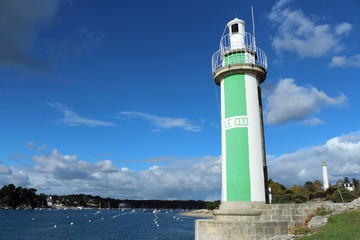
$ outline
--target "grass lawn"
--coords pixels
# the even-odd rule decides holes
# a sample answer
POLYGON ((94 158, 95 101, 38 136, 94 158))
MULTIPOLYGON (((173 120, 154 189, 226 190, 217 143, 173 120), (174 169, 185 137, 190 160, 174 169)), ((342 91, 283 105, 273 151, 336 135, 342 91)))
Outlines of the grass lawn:
POLYGON ((327 225, 323 227, 313 235, 307 237, 299 238, 299 240, 360 240, 360 208, 356 211, 351 212, 343 214, 336 215, 329 217, 327 225))

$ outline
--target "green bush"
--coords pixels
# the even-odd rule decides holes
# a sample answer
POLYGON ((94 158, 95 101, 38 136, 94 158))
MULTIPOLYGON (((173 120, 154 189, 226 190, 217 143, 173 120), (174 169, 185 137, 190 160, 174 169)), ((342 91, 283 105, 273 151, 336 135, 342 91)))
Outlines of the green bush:
POLYGON ((336 191, 334 192, 330 199, 334 202, 337 203, 342 203, 343 201, 346 202, 350 202, 357 198, 357 194, 353 191, 350 191, 343 187, 341 187, 336 191), (341 193, 341 195, 340 196, 339 189, 341 193))
POLYGON ((295 195, 291 194, 285 194, 283 195, 282 195, 280 199, 280 203, 292 203, 293 201, 293 196, 295 195))
POLYGON ((218 201, 210 202, 206 202, 206 209, 211 210, 218 209, 220 205, 221 201, 220 203, 220 200, 216 200, 218 201))
POLYGON ((283 195, 274 195, 272 201, 273 204, 278 204, 295 203, 303 203, 307 201, 308 200, 306 196, 299 194, 296 195, 292 194, 285 194, 283 195))
POLYGON ((284 194, 293 194, 293 191, 289 189, 285 191, 284 194))
POLYGON ((315 194, 315 198, 326 198, 327 196, 327 192, 325 191, 319 191, 321 192, 316 192, 315 194))
POLYGON ((299 195, 294 195, 293 199, 294 203, 302 203, 307 202, 307 197, 303 195, 297 194, 299 195))
POLYGON ((274 195, 273 194, 271 203, 276 204, 280 203, 280 198, 283 196, 281 195, 274 195))

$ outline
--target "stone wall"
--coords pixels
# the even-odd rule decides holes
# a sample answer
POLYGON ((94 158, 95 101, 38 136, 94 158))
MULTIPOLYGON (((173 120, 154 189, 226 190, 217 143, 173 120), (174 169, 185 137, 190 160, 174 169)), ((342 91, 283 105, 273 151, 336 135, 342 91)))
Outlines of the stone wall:
POLYGON ((308 217, 316 212, 318 208, 323 208, 327 210, 332 212, 339 211, 347 205, 342 203, 322 202, 307 202, 309 203, 297 204, 269 204, 263 206, 263 214, 259 218, 260 221, 283 221, 288 222, 290 228, 293 227, 303 226, 308 217))
MULTIPOLYGON (((262 240, 293 239, 289 235, 294 227, 305 226, 306 221, 310 220, 310 216, 316 212, 319 207, 332 212, 342 212, 351 205, 344 203, 320 202, 311 202, 300 204, 266 204, 251 202, 226 202, 221 204, 220 210, 214 210, 214 220, 201 219, 196 221, 195 226, 195 240, 262 240)), ((360 205, 360 198, 358 201, 358 205, 360 205)), ((355 206, 358 206, 355 204, 351 204, 355 206)))

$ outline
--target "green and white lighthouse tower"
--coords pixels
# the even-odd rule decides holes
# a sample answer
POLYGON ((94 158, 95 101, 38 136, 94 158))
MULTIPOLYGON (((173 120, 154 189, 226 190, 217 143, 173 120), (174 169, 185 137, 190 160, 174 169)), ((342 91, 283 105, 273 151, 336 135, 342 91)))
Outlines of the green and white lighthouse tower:
POLYGON ((265 154, 261 93, 260 84, 265 81, 267 70, 267 58, 265 53, 261 49, 257 48, 254 34, 245 32, 245 21, 235 18, 227 24, 228 34, 221 37, 219 50, 212 57, 212 69, 215 83, 220 86, 221 90, 222 167, 222 203, 227 202, 267 202, 267 174, 265 154))

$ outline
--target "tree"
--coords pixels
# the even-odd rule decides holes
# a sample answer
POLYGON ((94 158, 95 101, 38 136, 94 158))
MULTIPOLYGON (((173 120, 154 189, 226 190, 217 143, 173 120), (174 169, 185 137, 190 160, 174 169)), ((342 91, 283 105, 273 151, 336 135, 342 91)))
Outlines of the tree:
POLYGON ((314 185, 316 189, 316 191, 322 191, 323 186, 322 185, 321 181, 319 180, 315 180, 314 183, 314 185))
POLYGON ((295 185, 290 189, 294 194, 299 195, 307 195, 307 190, 303 187, 305 186, 299 186, 295 185))
POLYGON ((269 184, 270 189, 271 187, 271 191, 273 195, 283 195, 286 190, 286 187, 283 185, 277 182, 275 182, 270 179, 269 184))
POLYGON ((298 195, 294 195, 293 199, 294 203, 303 203, 307 201, 308 200, 306 196, 299 194, 298 195))
POLYGON ((358 180, 354 178, 352 180, 352 185, 353 183, 355 190, 359 185, 359 180, 358 180))
POLYGON ((217 200, 213 202, 206 202, 206 209, 212 210, 217 209, 219 208, 220 204, 220 200, 217 200))
POLYGON ((43 193, 41 193, 37 198, 38 201, 37 201, 40 206, 40 207, 44 208, 42 207, 47 207, 47 199, 45 194, 43 193))
POLYGON ((304 188, 310 193, 312 193, 316 192, 316 187, 313 182, 309 181, 308 181, 304 184, 304 188))
POLYGON ((350 191, 345 188, 345 187, 342 186, 338 188, 331 197, 331 200, 336 203, 349 202, 350 202, 357 198, 357 196, 355 192, 354 191, 350 191))

